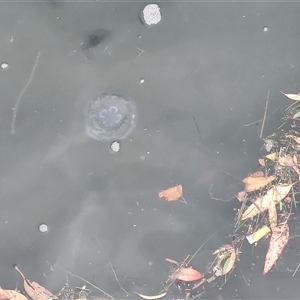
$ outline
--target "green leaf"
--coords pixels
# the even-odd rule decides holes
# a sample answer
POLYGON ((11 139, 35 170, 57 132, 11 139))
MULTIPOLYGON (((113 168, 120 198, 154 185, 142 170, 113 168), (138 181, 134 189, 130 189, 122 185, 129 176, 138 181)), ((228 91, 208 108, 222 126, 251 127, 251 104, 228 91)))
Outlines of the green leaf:
POLYGON ((223 266, 223 272, 226 273, 228 266, 230 262, 230 257, 228 257, 225 262, 223 266))
POLYGON ((300 118, 300 111, 298 111, 298 112, 294 114, 293 119, 297 119, 300 118))

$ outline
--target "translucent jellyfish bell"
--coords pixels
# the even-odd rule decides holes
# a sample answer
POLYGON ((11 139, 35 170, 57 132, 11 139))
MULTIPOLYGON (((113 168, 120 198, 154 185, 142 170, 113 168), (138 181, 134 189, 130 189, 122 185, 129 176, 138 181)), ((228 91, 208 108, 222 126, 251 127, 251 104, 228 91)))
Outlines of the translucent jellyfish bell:
POLYGON ((119 140, 124 139, 132 132, 136 125, 136 108, 133 102, 120 95, 104 93, 89 102, 86 113, 85 128, 86 134, 92 138, 99 141, 119 140))

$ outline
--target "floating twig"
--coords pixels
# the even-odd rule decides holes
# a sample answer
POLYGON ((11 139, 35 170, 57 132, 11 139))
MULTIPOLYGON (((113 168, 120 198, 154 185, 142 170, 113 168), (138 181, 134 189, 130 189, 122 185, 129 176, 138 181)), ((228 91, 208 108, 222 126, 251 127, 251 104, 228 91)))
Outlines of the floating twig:
POLYGON ((262 135, 264 127, 266 117, 268 105, 270 92, 270 88, 268 91, 266 103, 265 108, 263 119, 262 121, 262 125, 260 133, 260 138, 262 138, 262 135))
POLYGON ((11 134, 14 134, 15 132, 15 124, 16 118, 19 108, 20 103, 24 93, 25 93, 32 81, 37 67, 41 53, 41 51, 39 51, 36 57, 35 62, 32 69, 30 76, 26 84, 18 97, 14 107, 12 108, 13 114, 12 119, 11 130, 11 134))
MULTIPOLYGON (((109 263, 112 271, 117 282, 120 287, 126 294, 128 296, 130 295, 123 287, 119 281, 118 276, 117 278, 116 272, 115 272, 112 264, 110 260, 109 259, 109 263)), ((104 248, 97 237, 95 237, 97 241, 102 248, 104 250, 105 250, 104 248)))

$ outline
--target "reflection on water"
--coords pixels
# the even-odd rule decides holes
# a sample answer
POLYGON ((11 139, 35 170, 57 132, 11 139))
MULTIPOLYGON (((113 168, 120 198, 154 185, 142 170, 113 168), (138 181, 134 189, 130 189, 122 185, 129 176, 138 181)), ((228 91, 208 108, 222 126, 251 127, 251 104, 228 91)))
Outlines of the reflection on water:
MULTIPOLYGON (((9 68, 1 69, 0 100, 1 205, 0 286, 14 289, 17 278, 13 266, 16 262, 29 277, 56 293, 66 281, 65 272, 51 272, 47 262, 57 263, 99 286, 117 298, 125 297, 117 283, 108 260, 112 263, 121 284, 135 297, 134 291, 151 294, 158 292, 169 271, 166 257, 181 261, 189 254, 193 254, 206 239, 218 231, 193 260, 193 268, 204 270, 213 250, 217 249, 231 232, 219 231, 233 222, 237 203, 216 201, 229 198, 238 188, 239 181, 233 177, 243 178, 256 162, 261 142, 258 127, 243 127, 248 123, 261 119, 266 91, 271 87, 271 97, 275 87, 285 90, 299 90, 298 11, 287 5, 265 4, 166 2, 160 3, 162 21, 153 27, 140 23, 139 16, 145 5, 134 1, 82 2, 46 1, 43 3, 2 3, 1 8, 1 60, 9 64, 9 68), (17 118, 18 126, 15 135, 11 135, 11 111, 32 69, 32 64, 39 50, 42 54, 36 74, 23 97, 17 118), (182 184, 187 204, 166 202, 158 197, 159 190, 182 184), (112 153, 109 141, 124 139, 119 153, 112 153), (38 230, 42 223, 50 227, 46 234, 38 230), (134 103, 124 97, 115 95, 130 95, 136 102, 138 114, 134 103), (97 244, 96 236, 107 252, 97 244), (199 124, 200 139, 194 120, 199 124), (102 91, 110 91, 109 95, 100 95, 102 91), (269 31, 262 31, 267 24, 269 31)), ((255 248, 245 247, 243 257, 221 292, 213 285, 206 295, 214 298, 220 293, 225 298, 291 298, 298 294, 299 278, 283 271, 295 267, 295 255, 285 256, 269 276, 262 276, 258 260, 263 261, 266 244, 255 248)), ((280 116, 275 114, 266 120, 266 132, 278 127, 280 116)), ((271 111, 279 106, 281 100, 275 96, 270 100, 271 111)), ((293 248, 300 249, 295 237, 293 248)), ((179 297, 177 289, 170 296, 179 297)))

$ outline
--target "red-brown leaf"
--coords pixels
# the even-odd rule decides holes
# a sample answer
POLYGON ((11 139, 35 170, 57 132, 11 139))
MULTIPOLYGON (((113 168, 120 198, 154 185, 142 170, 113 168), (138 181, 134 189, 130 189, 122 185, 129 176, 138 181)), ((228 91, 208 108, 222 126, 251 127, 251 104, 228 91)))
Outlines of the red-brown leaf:
POLYGON ((268 251, 266 257, 263 273, 264 274, 268 273, 279 257, 283 250, 289 239, 289 227, 287 223, 287 222, 284 223, 279 225, 275 227, 272 233, 271 237, 268 251))
POLYGON ((200 279, 204 276, 201 273, 194 269, 190 268, 182 268, 175 277, 177 277, 174 279, 176 279, 187 282, 195 281, 200 279))

